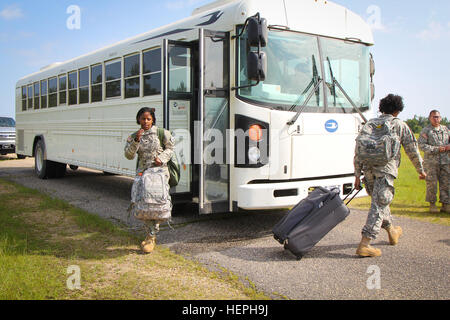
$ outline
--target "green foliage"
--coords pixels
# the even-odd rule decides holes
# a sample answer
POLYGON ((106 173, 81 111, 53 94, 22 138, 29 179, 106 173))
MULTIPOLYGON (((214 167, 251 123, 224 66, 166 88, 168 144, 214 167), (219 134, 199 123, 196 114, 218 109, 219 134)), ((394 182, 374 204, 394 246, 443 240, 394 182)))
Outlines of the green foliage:
MULTIPOLYGON (((424 128, 430 124, 428 117, 419 116, 415 115, 413 119, 410 119, 405 121, 410 128, 414 133, 419 134, 422 130, 424 128)), ((447 126, 450 124, 449 120, 445 117, 443 117, 441 121, 441 125, 443 125, 447 126)))
POLYGON ((199 263, 176 254, 162 246, 158 246, 151 255, 140 255, 139 244, 144 235, 131 234, 125 229, 99 217, 72 206, 64 201, 51 198, 38 192, 0 178, 0 300, 53 300, 70 299, 115 300, 132 299, 165 300, 169 299, 180 300, 236 300, 249 299, 260 300, 270 298, 258 290, 249 280, 244 281, 230 272, 213 272, 199 263), (68 273, 67 268, 72 265, 79 266, 81 271, 81 289, 72 291, 67 288, 68 273))

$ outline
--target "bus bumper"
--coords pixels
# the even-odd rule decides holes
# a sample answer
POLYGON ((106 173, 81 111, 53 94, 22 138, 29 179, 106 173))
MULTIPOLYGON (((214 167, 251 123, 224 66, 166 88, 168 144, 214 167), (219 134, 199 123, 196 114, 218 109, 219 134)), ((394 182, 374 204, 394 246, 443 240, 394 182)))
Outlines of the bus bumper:
POLYGON ((0 154, 4 155, 12 153, 15 153, 15 144, 13 143, 9 143, 9 142, 7 143, 0 143, 0 154))
MULTIPOLYGON (((309 192, 315 187, 319 186, 327 188, 331 188, 335 187, 339 188, 342 198, 346 196, 353 188, 354 181, 354 177, 347 177, 343 178, 339 178, 318 180, 300 181, 276 183, 268 183, 248 184, 239 186, 237 194, 238 207, 245 210, 287 209, 291 208, 308 196, 309 192)), ((357 197, 367 196, 366 190, 362 190, 357 197)))

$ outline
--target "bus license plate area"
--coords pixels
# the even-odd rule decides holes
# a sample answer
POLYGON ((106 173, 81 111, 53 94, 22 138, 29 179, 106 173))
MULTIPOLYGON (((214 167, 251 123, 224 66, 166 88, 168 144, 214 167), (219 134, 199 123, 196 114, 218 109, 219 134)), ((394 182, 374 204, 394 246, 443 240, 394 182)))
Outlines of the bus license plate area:
MULTIPOLYGON (((340 186, 338 185, 333 185, 329 186, 325 186, 321 187, 324 188, 331 191, 331 190, 336 189, 340 190, 340 186)), ((317 187, 318 189, 317 185, 316 187, 309 187, 308 190, 308 194, 312 193, 317 187)))

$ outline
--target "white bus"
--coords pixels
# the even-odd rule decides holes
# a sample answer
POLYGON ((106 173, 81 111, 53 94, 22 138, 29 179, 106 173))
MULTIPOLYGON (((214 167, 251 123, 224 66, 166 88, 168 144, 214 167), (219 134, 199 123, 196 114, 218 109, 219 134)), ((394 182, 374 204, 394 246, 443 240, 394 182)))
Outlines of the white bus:
POLYGON ((339 5, 322 0, 220 0, 196 9, 190 17, 63 63, 55 63, 18 81, 16 87, 17 153, 23 156, 35 156, 35 172, 40 178, 63 177, 67 165, 84 167, 127 176, 135 176, 136 161, 126 160, 123 150, 128 136, 139 128, 134 117, 141 107, 155 108, 157 124, 175 133, 177 158, 181 165, 181 181, 172 191, 174 199, 183 198, 198 204, 200 213, 289 208, 305 198, 312 188, 338 186, 344 196, 351 191, 354 180, 353 157, 356 136, 370 108, 373 90, 370 48, 374 43, 370 28, 361 17, 339 5), (265 53, 265 59, 261 58, 262 81, 248 80, 248 52, 257 50, 265 53), (261 42, 257 49, 248 39, 251 35, 248 18, 261 16, 261 42), (239 132, 246 132, 244 139, 239 140, 239 132), (222 133, 223 139, 218 138, 217 132, 222 133), (263 39, 265 29, 268 39, 263 39))

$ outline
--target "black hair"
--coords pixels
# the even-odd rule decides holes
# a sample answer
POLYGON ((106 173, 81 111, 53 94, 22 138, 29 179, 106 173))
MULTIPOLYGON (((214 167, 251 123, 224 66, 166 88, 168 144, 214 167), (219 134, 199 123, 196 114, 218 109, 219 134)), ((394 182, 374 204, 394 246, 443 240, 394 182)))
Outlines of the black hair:
POLYGON ((155 111, 155 109, 153 108, 144 107, 140 109, 137 114, 136 117, 137 124, 140 125, 140 121, 139 120, 143 113, 144 114, 145 112, 149 112, 153 120, 153 124, 157 123, 156 122, 155 111))
POLYGON ((385 114, 391 114, 391 115, 398 111, 402 112, 404 108, 403 98, 398 95, 390 94, 380 101, 379 110, 381 112, 385 114))
POLYGON ((440 112, 437 110, 432 110, 429 115, 430 118, 432 115, 432 114, 437 113, 439 113, 440 116, 440 112))

